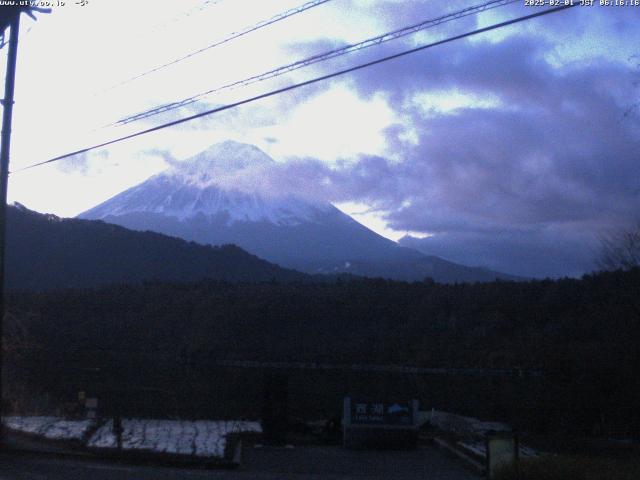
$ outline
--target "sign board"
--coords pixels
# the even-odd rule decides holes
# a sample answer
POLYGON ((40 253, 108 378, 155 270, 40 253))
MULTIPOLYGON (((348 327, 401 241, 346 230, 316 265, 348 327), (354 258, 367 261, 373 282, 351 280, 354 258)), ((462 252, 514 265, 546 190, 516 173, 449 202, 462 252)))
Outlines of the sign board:
POLYGON ((353 399, 351 401, 351 425, 402 425, 409 426, 413 425, 413 409, 412 402, 407 401, 397 402, 364 401, 353 399))
POLYGON ((371 400, 366 400, 358 398, 345 397, 344 401, 343 428, 343 444, 345 448, 414 448, 417 442, 418 430, 417 416, 418 412, 418 400, 391 401, 371 400))

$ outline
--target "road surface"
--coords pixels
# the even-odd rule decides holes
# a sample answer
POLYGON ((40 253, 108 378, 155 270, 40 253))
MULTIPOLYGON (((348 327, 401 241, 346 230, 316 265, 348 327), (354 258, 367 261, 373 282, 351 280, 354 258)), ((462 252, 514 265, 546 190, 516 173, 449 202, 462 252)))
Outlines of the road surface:
POLYGON ((443 451, 430 447, 409 451, 347 451, 339 447, 259 448, 248 447, 244 449, 242 466, 235 470, 213 470, 136 465, 96 460, 89 460, 7 452, 0 454, 0 480, 169 480, 186 479, 243 480, 251 479, 262 480, 375 480, 389 479, 410 480, 478 480, 479 477, 443 451))

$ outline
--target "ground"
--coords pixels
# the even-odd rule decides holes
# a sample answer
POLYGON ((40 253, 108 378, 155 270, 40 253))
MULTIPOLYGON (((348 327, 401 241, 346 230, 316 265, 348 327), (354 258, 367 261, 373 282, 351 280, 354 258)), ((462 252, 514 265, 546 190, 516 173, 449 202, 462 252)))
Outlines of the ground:
POLYGON ((18 454, 3 452, 0 456, 0 480, 162 480, 210 478, 223 480, 244 479, 269 480, 378 480, 387 479, 410 480, 416 479, 445 480, 478 480, 478 476, 464 467, 460 462, 434 447, 425 447, 410 451, 348 451, 336 446, 317 447, 277 448, 273 447, 255 448, 245 448, 243 454, 243 466, 236 470, 219 470, 187 469, 136 465, 93 460, 83 460, 33 454, 18 454))

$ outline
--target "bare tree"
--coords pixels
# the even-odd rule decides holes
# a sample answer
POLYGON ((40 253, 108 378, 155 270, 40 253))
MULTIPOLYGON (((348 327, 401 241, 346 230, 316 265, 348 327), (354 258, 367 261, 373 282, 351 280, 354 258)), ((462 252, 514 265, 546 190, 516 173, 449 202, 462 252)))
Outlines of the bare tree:
POLYGON ((598 263, 601 269, 606 270, 630 269, 636 267, 640 267, 640 221, 633 228, 627 229, 622 229, 605 234, 600 237, 601 251, 598 263))

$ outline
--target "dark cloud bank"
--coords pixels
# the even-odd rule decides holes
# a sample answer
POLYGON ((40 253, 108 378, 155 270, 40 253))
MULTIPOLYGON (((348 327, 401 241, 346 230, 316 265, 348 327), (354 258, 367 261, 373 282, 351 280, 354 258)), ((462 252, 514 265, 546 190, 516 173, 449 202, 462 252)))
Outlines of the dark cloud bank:
MULTIPOLYGON (((359 73, 350 80, 364 98, 382 93, 405 121, 388 129, 386 136, 389 144, 403 159, 399 162, 377 157, 362 157, 354 164, 345 163, 330 169, 311 159, 290 162, 288 174, 315 184, 334 201, 363 201, 387 213, 387 219, 393 229, 429 232, 435 235, 426 239, 404 238, 401 243, 462 263, 487 266, 510 273, 534 277, 578 275, 595 269, 599 235, 609 229, 635 223, 640 205, 639 116, 623 115, 640 97, 634 83, 640 76, 634 64, 593 57, 588 61, 577 61, 558 67, 546 60, 545 53, 555 46, 548 38, 555 31, 573 29, 577 37, 584 34, 585 14, 580 14, 573 23, 557 18, 543 25, 547 35, 516 34, 496 43, 487 41, 459 42, 359 73), (498 105, 487 108, 462 108, 446 114, 429 113, 429 106, 416 103, 415 93, 455 90, 481 98, 499 99, 498 105), (417 137, 417 144, 403 140, 410 129, 417 137)), ((599 20, 619 29, 626 28, 607 16, 599 20)))

